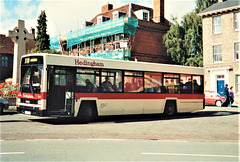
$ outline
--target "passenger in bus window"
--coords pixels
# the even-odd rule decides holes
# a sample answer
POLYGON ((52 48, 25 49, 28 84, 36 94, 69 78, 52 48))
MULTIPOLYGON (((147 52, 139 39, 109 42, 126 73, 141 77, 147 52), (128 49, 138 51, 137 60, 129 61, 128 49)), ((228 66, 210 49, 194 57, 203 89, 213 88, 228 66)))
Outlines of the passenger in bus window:
POLYGON ((197 82, 194 78, 193 83, 193 88, 194 94, 197 94, 199 90, 199 87, 197 82))
POLYGON ((112 87, 112 89, 115 91, 113 92, 117 92, 117 86, 114 84, 112 87))
POLYGON ((161 93, 162 91, 161 90, 161 86, 158 86, 156 89, 156 93, 161 93))
POLYGON ((117 92, 122 92, 122 82, 119 82, 119 87, 117 88, 117 92))
POLYGON ((103 82, 102 83, 102 88, 103 92, 106 92, 108 89, 109 84, 111 87, 112 85, 112 83, 110 82, 108 77, 105 77, 105 81, 103 82))
POLYGON ((87 79, 85 80, 86 86, 86 92, 92 92, 94 87, 94 85, 89 81, 91 80, 87 79))
POLYGON ((109 84, 107 88, 107 91, 105 92, 114 92, 114 90, 110 84, 109 84))

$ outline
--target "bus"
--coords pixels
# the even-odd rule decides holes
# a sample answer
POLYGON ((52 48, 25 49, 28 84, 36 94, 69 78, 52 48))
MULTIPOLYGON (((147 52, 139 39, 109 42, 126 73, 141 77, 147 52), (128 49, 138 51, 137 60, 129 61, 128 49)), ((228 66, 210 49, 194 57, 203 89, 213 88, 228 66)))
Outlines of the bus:
POLYGON ((52 54, 39 53, 37 54, 30 54, 22 56, 21 61, 21 70, 20 90, 18 94, 16 103, 18 112, 31 115, 54 117, 76 117, 81 120, 88 121, 96 120, 98 116, 119 115, 150 114, 163 114, 170 116, 184 112, 191 112, 204 109, 204 72, 203 68, 164 64, 132 61, 111 60, 105 59, 74 56, 68 56, 52 54))

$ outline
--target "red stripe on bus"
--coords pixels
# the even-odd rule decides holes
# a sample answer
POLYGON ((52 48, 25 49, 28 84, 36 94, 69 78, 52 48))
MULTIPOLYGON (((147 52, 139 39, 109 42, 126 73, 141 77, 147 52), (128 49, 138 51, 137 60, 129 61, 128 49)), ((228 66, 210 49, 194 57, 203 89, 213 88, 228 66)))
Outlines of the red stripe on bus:
POLYGON ((203 99, 205 98, 204 94, 161 94, 155 93, 157 94, 149 93, 76 93, 75 95, 77 99, 84 98, 90 98, 107 99, 162 99, 169 98, 186 99, 203 99))
POLYGON ((37 100, 42 99, 47 99, 47 92, 41 92, 41 94, 34 94, 34 96, 30 93, 22 93, 21 95, 20 91, 17 96, 19 98, 35 99, 39 99, 37 100))

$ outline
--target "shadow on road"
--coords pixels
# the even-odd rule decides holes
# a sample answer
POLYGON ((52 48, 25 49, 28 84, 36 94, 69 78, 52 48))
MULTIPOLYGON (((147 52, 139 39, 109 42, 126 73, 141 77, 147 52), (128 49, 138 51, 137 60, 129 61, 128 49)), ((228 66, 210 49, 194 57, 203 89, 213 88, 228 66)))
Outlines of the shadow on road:
MULTIPOLYGON (((91 123, 105 123, 109 122, 114 123, 121 123, 140 122, 154 121, 163 120, 175 120, 191 118, 200 118, 207 117, 226 116, 235 115, 240 114, 240 112, 232 111, 196 111, 198 112, 188 113, 182 113, 178 114, 175 116, 171 117, 167 117, 162 114, 146 115, 130 115, 118 116, 114 116, 98 117, 100 118, 96 121, 91 123)), ((76 118, 48 118, 46 119, 28 119, 31 120, 33 122, 38 122, 55 125, 61 125, 80 124, 90 124, 88 123, 84 123, 80 121, 76 118)))
POLYGON ((2 116, 7 115, 14 115, 18 113, 16 111, 12 111, 10 112, 2 112, 4 113, 0 115, 2 116))

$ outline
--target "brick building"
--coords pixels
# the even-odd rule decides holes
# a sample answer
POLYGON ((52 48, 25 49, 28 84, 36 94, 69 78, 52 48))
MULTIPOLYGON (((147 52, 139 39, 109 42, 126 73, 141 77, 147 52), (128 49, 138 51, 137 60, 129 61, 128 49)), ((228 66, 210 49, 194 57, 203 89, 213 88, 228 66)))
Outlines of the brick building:
POLYGON ((164 12, 164 0, 153 0, 153 8, 143 6, 131 3, 114 9, 112 4, 107 4, 102 7, 102 12, 95 16, 91 21, 87 22, 87 21, 82 24, 83 28, 79 30, 68 33, 66 36, 60 38, 60 43, 64 53, 65 54, 90 57, 95 57, 116 59, 125 60, 133 60, 137 59, 139 61, 151 62, 172 63, 171 58, 166 55, 166 48, 163 42, 163 35, 166 34, 170 27, 169 21, 165 19, 164 12))
POLYGON ((211 90, 223 95, 223 89, 226 83, 233 87, 235 98, 235 104, 240 105, 240 53, 239 49, 240 43, 240 0, 224 1, 220 0, 219 2, 211 6, 198 14, 202 16, 203 28, 203 65, 206 70, 205 73, 205 90, 211 90))
MULTIPOLYGON (((13 62, 14 48, 14 44, 11 38, 6 36, 2 34, 0 34, 0 83, 5 81, 5 79, 12 78, 13 68, 13 62)), ((36 42, 33 40, 28 40, 26 44, 26 53, 29 53, 33 48, 34 50, 35 46, 36 42)), ((30 32, 32 34, 34 34, 34 29, 31 29, 30 32)))

